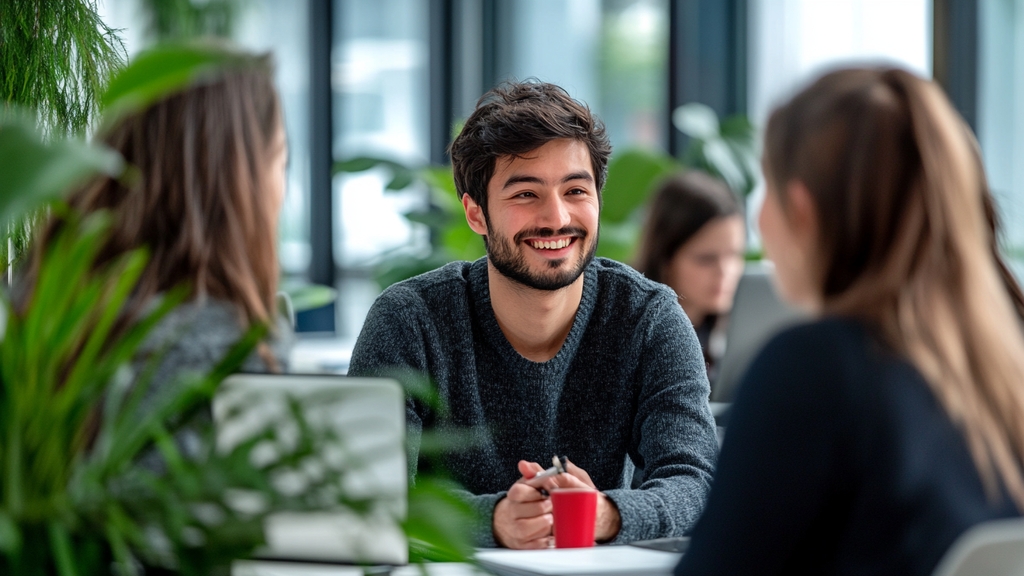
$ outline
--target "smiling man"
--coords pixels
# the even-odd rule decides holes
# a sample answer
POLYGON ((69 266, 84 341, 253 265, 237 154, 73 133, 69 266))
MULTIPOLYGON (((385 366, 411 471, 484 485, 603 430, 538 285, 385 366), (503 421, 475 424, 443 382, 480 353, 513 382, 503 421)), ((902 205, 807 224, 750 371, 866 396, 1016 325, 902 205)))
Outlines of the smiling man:
POLYGON ((602 124, 558 86, 538 82, 507 83, 485 94, 450 148, 454 174, 469 226, 483 237, 488 256, 475 262, 458 262, 387 288, 371 309, 352 355, 350 375, 426 375, 436 384, 444 409, 410 397, 406 416, 414 466, 423 430, 462 435, 473 441, 442 454, 442 463, 466 489, 461 495, 479 512, 478 545, 539 549, 551 545, 552 515, 547 492, 558 487, 590 487, 600 491, 595 532, 598 542, 620 542, 683 535, 697 519, 709 489, 717 445, 707 400, 709 389, 699 344, 675 294, 619 263, 596 257, 601 196, 611 148, 602 124), (555 454, 568 456, 567 473, 534 479, 555 454))

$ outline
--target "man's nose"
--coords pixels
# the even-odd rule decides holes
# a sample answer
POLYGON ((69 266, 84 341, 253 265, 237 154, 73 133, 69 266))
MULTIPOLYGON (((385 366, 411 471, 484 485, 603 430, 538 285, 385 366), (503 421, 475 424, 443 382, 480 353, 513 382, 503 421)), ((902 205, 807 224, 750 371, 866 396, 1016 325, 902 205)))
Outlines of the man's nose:
POLYGON ((571 217, 563 197, 559 194, 551 194, 543 205, 541 211, 539 225, 541 227, 557 230, 567 226, 571 223, 571 217))

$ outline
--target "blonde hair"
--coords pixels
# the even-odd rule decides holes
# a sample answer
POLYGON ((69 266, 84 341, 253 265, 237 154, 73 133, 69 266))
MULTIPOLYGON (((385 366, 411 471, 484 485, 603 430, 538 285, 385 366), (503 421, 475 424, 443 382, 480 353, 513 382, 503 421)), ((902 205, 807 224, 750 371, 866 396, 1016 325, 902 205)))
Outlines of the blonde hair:
POLYGON ((765 169, 776 191, 793 181, 801 181, 812 194, 820 223, 820 239, 816 262, 824 312, 860 318, 873 327, 888 345, 906 357, 921 373, 953 422, 959 427, 989 496, 996 499, 1002 485, 1020 510, 1024 510, 1024 337, 1022 333, 1020 291, 998 255, 994 211, 974 139, 937 85, 895 68, 841 70, 825 75, 774 112, 768 123, 765 146, 765 169))

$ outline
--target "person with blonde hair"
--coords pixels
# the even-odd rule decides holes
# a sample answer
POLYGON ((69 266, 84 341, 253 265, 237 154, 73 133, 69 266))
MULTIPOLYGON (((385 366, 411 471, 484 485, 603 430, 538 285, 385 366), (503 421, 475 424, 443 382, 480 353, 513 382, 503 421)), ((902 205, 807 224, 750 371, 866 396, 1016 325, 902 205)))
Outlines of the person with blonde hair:
POLYGON ((951 543, 970 526, 989 519, 1019 515, 1024 508, 1024 341, 1020 290, 997 254, 995 212, 973 137, 937 85, 898 68, 843 69, 823 76, 773 112, 767 125, 763 163, 768 188, 759 221, 766 253, 775 264, 778 286, 784 298, 814 313, 818 319, 776 335, 750 366, 735 402, 710 498, 676 574, 930 574, 951 543))
MULTIPOLYGON (((270 335, 243 364, 242 371, 283 371, 291 341, 290 328, 277 313, 278 258, 276 250, 278 218, 283 201, 287 150, 281 105, 273 83, 271 57, 246 54, 224 47, 195 48, 223 62, 194 83, 116 121, 96 138, 123 156, 130 170, 121 178, 102 177, 72 193, 67 202, 72 213, 86 215, 102 210, 111 213, 112 225, 94 266, 98 268, 131 250, 146 248, 149 259, 121 320, 126 324, 138 318, 168 291, 184 285, 189 297, 158 324, 143 345, 135 364, 141 370, 151 361, 159 362, 150 380, 156 389, 173 381, 184 370, 203 373, 216 365, 252 324, 269 325, 270 335)), ((58 211, 38 241, 26 278, 27 298, 44 251, 66 220, 58 211)))

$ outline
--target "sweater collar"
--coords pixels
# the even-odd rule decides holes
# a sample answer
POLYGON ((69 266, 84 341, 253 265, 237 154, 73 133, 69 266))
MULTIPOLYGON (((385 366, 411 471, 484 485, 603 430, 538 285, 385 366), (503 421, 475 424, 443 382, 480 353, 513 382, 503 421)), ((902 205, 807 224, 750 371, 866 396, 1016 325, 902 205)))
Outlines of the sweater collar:
POLYGON ((541 367, 557 369, 574 359, 595 307, 598 289, 597 259, 593 260, 584 271, 584 282, 581 300, 576 312, 571 329, 558 353, 551 359, 545 362, 534 362, 522 356, 510 344, 499 326, 493 310, 489 288, 487 258, 483 257, 471 263, 469 274, 469 288, 475 316, 479 319, 483 332, 482 336, 508 361, 525 366, 541 367))

